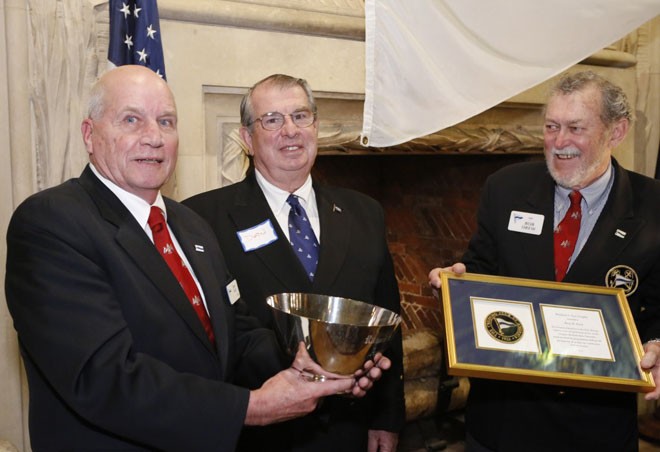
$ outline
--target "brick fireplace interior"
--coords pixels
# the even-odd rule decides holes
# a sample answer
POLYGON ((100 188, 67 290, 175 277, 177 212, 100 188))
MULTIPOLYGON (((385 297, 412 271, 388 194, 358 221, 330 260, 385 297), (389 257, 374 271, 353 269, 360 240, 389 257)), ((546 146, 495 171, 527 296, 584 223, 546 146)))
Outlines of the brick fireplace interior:
POLYGON ((459 260, 476 226, 476 214, 481 188, 487 176, 501 167, 520 161, 544 158, 539 154, 436 154, 432 155, 403 155, 319 156, 314 167, 314 177, 325 183, 353 188, 377 199, 384 206, 389 246, 393 257, 402 302, 403 334, 422 327, 442 332, 440 304, 427 285, 427 276, 430 268, 449 265, 459 260))

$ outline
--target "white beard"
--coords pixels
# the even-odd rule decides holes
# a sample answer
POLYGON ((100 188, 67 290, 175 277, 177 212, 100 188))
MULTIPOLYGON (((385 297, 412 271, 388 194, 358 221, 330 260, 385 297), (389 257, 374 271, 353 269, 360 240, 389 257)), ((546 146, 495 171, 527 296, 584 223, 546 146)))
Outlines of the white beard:
POLYGON ((578 187, 583 188, 587 182, 598 177, 598 169, 604 165, 604 159, 609 157, 604 153, 591 160, 583 160, 575 170, 570 173, 560 173, 554 166, 554 162, 553 158, 558 155, 561 156, 571 156, 575 158, 581 158, 582 154, 580 150, 575 147, 571 146, 560 150, 553 147, 546 156, 546 164, 551 175, 557 184, 565 188, 574 188, 578 187))

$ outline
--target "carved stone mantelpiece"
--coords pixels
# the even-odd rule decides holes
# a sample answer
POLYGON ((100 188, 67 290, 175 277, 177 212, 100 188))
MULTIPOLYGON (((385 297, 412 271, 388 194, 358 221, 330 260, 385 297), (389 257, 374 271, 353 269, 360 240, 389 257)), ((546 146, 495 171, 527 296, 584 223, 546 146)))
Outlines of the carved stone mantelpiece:
MULTIPOLYGON (((223 115, 233 117, 234 126, 209 120, 216 113, 206 104, 210 93, 231 91, 241 93, 256 80, 275 72, 291 73, 308 79, 318 94, 321 104, 350 103, 350 117, 321 113, 320 154, 346 154, 475 153, 540 152, 539 109, 546 95, 537 87, 477 117, 448 129, 394 148, 381 149, 365 148, 358 143, 364 87, 364 4, 362 0, 196 0, 159 0, 161 28, 169 80, 177 99, 181 120, 180 162, 175 176, 165 190, 170 196, 181 198, 237 180, 245 168, 244 156, 236 151, 235 136, 231 133, 237 122, 238 108, 223 115), (517 117, 503 111, 521 106, 524 113, 517 117), (218 127, 224 131, 224 139, 217 133, 218 127)), ((35 174, 38 190, 77 174, 87 158, 79 138, 78 124, 83 113, 80 102, 93 78, 105 69, 108 26, 108 4, 102 0, 87 0, 83 9, 75 0, 29 0, 32 41, 29 58, 33 67, 30 78, 34 122, 35 174)), ((584 60, 583 64, 604 72, 615 72, 619 82, 635 90, 635 52, 640 48, 640 39, 634 34, 584 60)), ((635 167, 634 153, 630 152, 634 140, 630 138, 618 156, 626 166, 635 167)))
MULTIPOLYGON (((308 79, 315 90, 319 105, 320 129, 319 155, 466 153, 538 153, 542 151, 541 106, 545 99, 547 83, 519 95, 504 104, 456 126, 394 148, 378 149, 362 147, 358 141, 362 117, 364 63, 363 58, 364 14, 362 1, 248 1, 244 2, 200 1, 191 6, 183 0, 160 0, 163 36, 192 35, 198 38, 197 51, 185 56, 189 61, 184 68, 168 66, 169 78, 177 96, 182 117, 193 129, 182 129, 181 161, 176 180, 170 187, 170 194, 179 198, 240 180, 248 163, 235 132, 238 125, 238 104, 240 97, 252 83, 274 72, 290 73, 308 79), (236 52, 227 52, 226 46, 235 45, 236 52), (181 92, 188 103, 182 107, 181 92), (287 40, 282 31, 296 38, 287 40), (185 170, 190 175, 181 177, 185 170)), ((582 63, 600 72, 617 71, 616 80, 628 86, 634 86, 634 55, 624 51, 630 45, 604 49, 582 63)), ((184 50, 178 39, 170 45, 165 41, 174 62, 184 50)), ((629 149, 632 145, 632 138, 625 143, 629 149)))
POLYGON ((181 21, 218 26, 228 26, 282 32, 290 34, 305 34, 363 41, 365 33, 364 24, 364 0, 242 0, 238 1, 212 0, 160 0, 159 5, 160 19, 181 21))

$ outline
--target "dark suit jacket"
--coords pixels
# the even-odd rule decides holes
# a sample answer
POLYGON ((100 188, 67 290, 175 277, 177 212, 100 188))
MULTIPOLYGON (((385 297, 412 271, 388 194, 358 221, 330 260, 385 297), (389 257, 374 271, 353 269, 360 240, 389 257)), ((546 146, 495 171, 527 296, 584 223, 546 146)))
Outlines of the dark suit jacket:
MULTIPOLYGON (((379 204, 371 198, 351 190, 314 184, 320 220, 321 236, 319 261, 314 281, 310 281, 281 230, 256 180, 254 172, 250 172, 245 180, 239 183, 192 197, 183 202, 208 220, 217 235, 231 272, 237 278, 242 296, 252 311, 264 325, 273 328, 272 313, 264 301, 268 295, 286 292, 306 292, 352 298, 381 306, 396 312, 400 310, 398 287, 385 237, 384 214, 379 204), (267 246, 248 252, 244 251, 236 233, 266 221, 270 220, 277 233, 278 239, 267 246)), ((315 431, 321 436, 333 429, 329 426, 343 424, 344 430, 338 430, 328 435, 325 445, 333 450, 366 450, 366 428, 399 431, 404 421, 402 347, 400 331, 385 354, 393 361, 393 366, 373 388, 364 400, 356 401, 338 397, 324 400, 324 410, 331 418, 315 431)), ((314 428, 307 428, 305 433, 310 433, 314 428)))
MULTIPOLYGON (((468 430, 480 443, 494 450, 511 451, 603 450, 624 451, 637 449, 636 395, 609 391, 575 389, 553 386, 473 380, 468 402, 466 423, 468 430)), ((485 184, 478 216, 478 229, 471 241, 463 259, 470 272, 554 281, 553 234, 554 183, 548 172, 544 161, 510 166, 492 175, 485 184), (509 218, 512 210, 544 215, 544 222, 540 236, 508 231, 509 218)), ((613 187, 602 212, 588 240, 563 281, 602 286, 610 269, 618 265, 630 266, 638 275, 639 287, 627 298, 643 340, 660 336, 660 182, 623 169, 613 160, 615 170, 613 187), (625 237, 615 234, 617 230, 625 231, 625 237)))
POLYGON ((30 393, 30 431, 33 450, 194 450, 233 451, 244 421, 249 395, 248 390, 225 383, 235 377, 237 361, 250 362, 244 351, 250 350, 257 361, 255 368, 238 369, 241 374, 256 375, 258 369, 266 369, 259 379, 275 372, 279 365, 271 358, 277 349, 275 337, 266 329, 253 330, 249 319, 235 316, 236 305, 231 306, 224 286, 231 281, 214 235, 206 223, 186 207, 166 199, 169 222, 204 290, 216 337, 216 354, 183 291, 149 238, 121 202, 86 168, 80 177, 34 195, 16 209, 7 233, 8 250, 5 290, 27 370, 30 393))

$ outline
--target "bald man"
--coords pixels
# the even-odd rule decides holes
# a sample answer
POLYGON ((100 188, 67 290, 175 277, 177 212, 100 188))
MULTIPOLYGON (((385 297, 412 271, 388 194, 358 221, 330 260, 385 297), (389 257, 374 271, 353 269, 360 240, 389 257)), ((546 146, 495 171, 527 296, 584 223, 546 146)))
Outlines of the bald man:
MULTIPOLYGON (((30 433, 33 450, 234 450, 242 425, 263 425, 298 417, 314 410, 321 396, 348 392, 360 397, 381 374, 378 366, 372 367, 367 377, 308 382, 295 368, 328 374, 313 363, 302 347, 291 368, 281 360, 272 332, 256 328, 254 321, 243 315, 239 289, 228 273, 213 231, 201 218, 187 208, 161 195, 160 189, 175 169, 178 141, 176 104, 168 85, 150 70, 140 66, 123 66, 106 73, 91 90, 87 116, 80 127, 90 162, 79 177, 29 197, 14 213, 7 233, 6 297, 20 343, 30 387, 30 433), (172 255, 178 268, 177 273, 167 263, 172 255), (165 234, 165 246, 153 245, 165 234), (229 383, 234 382, 256 389, 250 390, 229 383)), ((386 358, 377 364, 386 369, 389 364, 386 358)))

